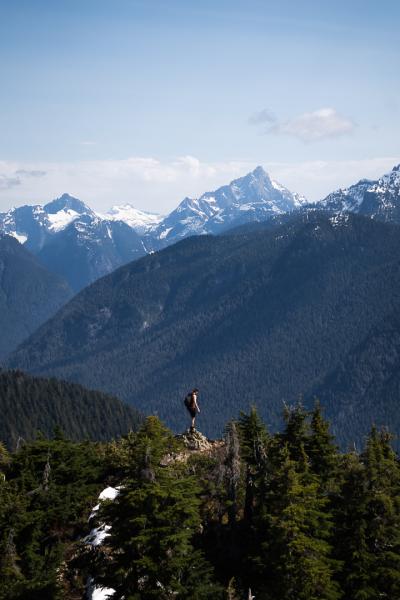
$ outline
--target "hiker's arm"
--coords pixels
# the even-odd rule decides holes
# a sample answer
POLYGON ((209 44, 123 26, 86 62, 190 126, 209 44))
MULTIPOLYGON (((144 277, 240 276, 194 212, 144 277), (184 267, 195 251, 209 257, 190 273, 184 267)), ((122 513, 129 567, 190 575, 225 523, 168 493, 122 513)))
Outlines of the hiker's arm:
POLYGON ((195 407, 198 413, 199 411, 200 413, 200 409, 198 405, 197 400, 195 400, 195 407))

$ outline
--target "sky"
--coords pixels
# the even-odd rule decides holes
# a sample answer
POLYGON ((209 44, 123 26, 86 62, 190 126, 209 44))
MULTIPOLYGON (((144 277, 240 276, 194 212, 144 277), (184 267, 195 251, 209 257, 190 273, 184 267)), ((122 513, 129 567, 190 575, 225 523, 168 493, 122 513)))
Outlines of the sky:
POLYGON ((400 162, 400 37, 399 33, 400 3, 396 0, 319 0, 246 0, 183 1, 173 0, 0 0, 0 212, 14 205, 44 203, 66 192, 78 197, 97 210, 128 202, 145 211, 168 213, 186 196, 196 197, 262 165, 275 180, 315 201, 362 178, 377 178, 400 162))

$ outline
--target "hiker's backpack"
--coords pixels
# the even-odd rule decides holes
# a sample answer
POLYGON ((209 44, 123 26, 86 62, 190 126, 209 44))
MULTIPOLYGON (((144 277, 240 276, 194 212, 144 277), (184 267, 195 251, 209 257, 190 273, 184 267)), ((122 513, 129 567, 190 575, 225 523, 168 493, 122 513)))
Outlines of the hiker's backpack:
POLYGON ((193 405, 192 393, 188 393, 184 400, 184 403, 187 409, 191 409, 193 405))

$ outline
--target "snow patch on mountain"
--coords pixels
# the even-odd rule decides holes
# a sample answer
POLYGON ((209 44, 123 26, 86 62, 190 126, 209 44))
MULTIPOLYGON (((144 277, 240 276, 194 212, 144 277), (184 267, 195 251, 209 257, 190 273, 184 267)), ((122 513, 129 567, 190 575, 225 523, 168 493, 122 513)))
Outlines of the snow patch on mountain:
POLYGON ((372 218, 378 218, 385 221, 400 222, 400 165, 397 165, 388 173, 382 176, 379 180, 373 181, 366 179, 361 180, 356 184, 344 189, 340 189, 330 194, 316 205, 316 207, 338 213, 353 212, 363 214, 372 218))
POLYGON ((214 191, 205 193, 199 198, 185 198, 176 209, 167 216, 152 233, 159 242, 161 247, 190 235, 217 234, 225 230, 251 221, 255 222, 266 220, 278 214, 283 214, 297 209, 306 204, 306 199, 298 194, 293 193, 283 186, 270 178, 263 168, 259 166, 250 173, 214 191))
POLYGON ((100 218, 111 220, 124 222, 137 232, 137 233, 142 234, 149 231, 158 225, 162 221, 163 216, 153 213, 146 212, 135 208, 131 204, 115 205, 105 214, 99 214, 100 218))
POLYGON ((48 214, 49 228, 50 231, 57 232, 65 229, 68 225, 79 217, 79 213, 71 209, 63 209, 55 213, 48 214))
POLYGON ((9 235, 13 237, 22 245, 28 240, 27 236, 22 234, 18 234, 17 232, 13 231, 9 231, 8 234, 9 235))

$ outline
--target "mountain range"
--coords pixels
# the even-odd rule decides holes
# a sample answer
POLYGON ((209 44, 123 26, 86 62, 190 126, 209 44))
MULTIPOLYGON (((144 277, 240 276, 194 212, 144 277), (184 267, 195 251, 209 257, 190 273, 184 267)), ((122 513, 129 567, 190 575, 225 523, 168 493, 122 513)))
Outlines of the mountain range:
POLYGON ((398 226, 357 215, 312 211, 296 213, 281 226, 225 236, 195 236, 122 267, 81 292, 26 341, 9 359, 8 364, 37 374, 61 377, 120 396, 146 413, 157 413, 177 430, 186 424, 182 400, 187 390, 196 385, 200 388, 203 409, 199 418, 201 429, 210 435, 220 434, 225 421, 255 403, 272 428, 279 427, 283 401, 293 403, 301 394, 308 403, 317 392, 323 398, 336 435, 343 445, 361 441, 372 421, 400 430, 396 388, 388 384, 400 365, 395 352, 382 368, 380 355, 370 357, 376 373, 375 388, 362 384, 363 370, 352 370, 367 343, 379 348, 376 333, 386 319, 392 320, 400 301, 400 239, 398 226), (347 387, 341 401, 336 400, 337 391, 343 389, 347 387))
POLYGON ((138 210, 128 204, 113 207, 107 214, 96 213, 81 201, 66 194, 44 206, 25 206, 14 208, 0 215, 0 231, 14 237, 39 258, 43 265, 67 280, 72 289, 76 292, 100 277, 111 272, 116 268, 148 253, 162 248, 190 235, 210 233, 216 234, 235 226, 254 221, 262 221, 272 216, 294 210, 305 203, 305 199, 291 192, 271 179, 261 167, 257 167, 254 171, 213 192, 209 192, 196 199, 185 198, 176 209, 165 218, 138 210))
POLYGON ((131 226, 120 220, 102 218, 81 201, 66 194, 44 206, 24 206, 12 209, 0 216, 0 231, 16 238, 31 252, 36 255, 41 263, 52 272, 66 279, 73 290, 78 291, 97 278, 110 272, 117 267, 146 254, 141 238, 131 226))
POLYGON ((391 171, 375 181, 364 179, 353 185, 348 188, 338 190, 330 194, 318 204, 318 208, 337 213, 352 212, 383 221, 388 222, 400 223, 400 165, 396 165, 391 171))
POLYGON ((211 412, 204 411, 204 429, 215 435, 226 419, 254 402, 271 425, 277 428, 282 401, 290 402, 301 393, 308 403, 316 393, 324 402, 339 440, 343 443, 361 439, 371 422, 400 424, 394 414, 395 398, 400 389, 397 308, 400 295, 398 285, 400 202, 400 166, 376 181, 363 180, 314 204, 278 185, 259 167, 251 173, 195 200, 186 199, 166 218, 140 212, 127 205, 115 206, 107 215, 98 215, 79 200, 66 195, 42 207, 20 207, 1 216, 3 253, 7 258, 8 279, 3 275, 3 357, 33 333, 8 360, 8 364, 38 374, 62 377, 118 395, 145 412, 158 412, 172 427, 182 427, 181 396, 195 384, 201 386, 206 404, 216 403, 211 412), (65 281, 48 273, 50 269, 65 276, 75 291, 94 281, 34 333, 34 330, 72 296, 65 281), (20 283, 43 281, 50 287, 36 286, 39 300, 20 283), (26 317, 39 312, 41 317, 31 322, 26 317))
POLYGON ((43 265, 66 280, 75 292, 124 264, 172 244, 191 235, 208 234, 219 234, 242 225, 268 221, 279 223, 285 215, 298 211, 322 210, 337 213, 354 212, 385 221, 400 223, 400 166, 394 167, 392 171, 375 181, 363 180, 348 188, 335 191, 316 204, 309 204, 303 196, 292 192, 274 180, 259 166, 250 173, 198 198, 186 198, 171 213, 164 217, 136 209, 129 204, 116 205, 106 214, 97 213, 81 201, 67 194, 45 205, 25 206, 14 208, 0 215, 0 231, 14 237, 38 257, 43 265))
POLYGON ((265 221, 274 216, 289 213, 306 204, 306 199, 298 194, 291 192, 283 186, 270 178, 263 168, 259 166, 255 170, 243 177, 235 180, 213 192, 207 192, 198 199, 185 198, 156 228, 149 231, 147 236, 148 244, 156 249, 167 246, 191 235, 210 234, 217 234, 245 223, 265 221))

